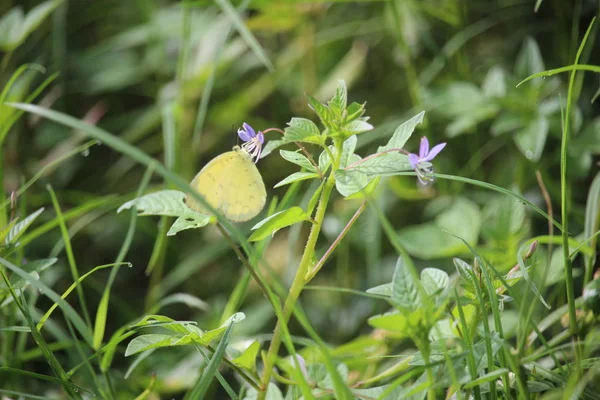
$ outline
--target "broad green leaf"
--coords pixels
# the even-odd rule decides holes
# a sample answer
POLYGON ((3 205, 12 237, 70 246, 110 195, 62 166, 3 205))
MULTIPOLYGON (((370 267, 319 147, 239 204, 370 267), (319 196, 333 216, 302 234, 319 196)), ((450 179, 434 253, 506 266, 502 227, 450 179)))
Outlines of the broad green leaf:
POLYGON ((347 90, 345 82, 342 80, 338 80, 338 86, 334 95, 328 103, 329 107, 336 117, 341 116, 345 110, 347 105, 347 90))
POLYGON ((277 183, 273 188, 277 188, 297 181, 319 178, 319 176, 317 173, 309 172, 296 172, 283 179, 283 180, 277 183))
POLYGON ((538 116, 537 118, 529 122, 529 124, 523 129, 517 132, 514 137, 515 144, 522 154, 528 159, 535 162, 539 161, 541 157, 549 130, 549 123, 546 117, 542 116, 538 116))
POLYGON ((443 290, 448 286, 449 282, 449 277, 446 272, 436 268, 424 268, 421 273, 421 283, 427 294, 432 295, 438 293, 443 290))
POLYGON ((378 148, 378 153, 384 151, 392 149, 397 149, 402 148, 413 133, 417 125, 422 123, 424 116, 425 112, 421 111, 420 113, 398 126, 395 131, 391 138, 386 145, 378 148))
POLYGON ((341 169, 334 172, 334 174, 336 181, 336 188, 338 192, 342 195, 346 197, 354 194, 361 191, 368 185, 370 181, 369 177, 365 174, 361 172, 352 169, 348 170, 341 169))
POLYGON ((10 230, 7 235, 5 239, 5 245, 14 244, 18 239, 25 231, 44 210, 44 208, 42 207, 31 214, 21 221, 15 224, 10 230))
POLYGON ((144 334, 137 337, 130 341, 125 352, 125 357, 151 349, 157 348, 191 344, 192 342, 189 336, 178 336, 170 334, 144 334))
POLYGON ((482 235, 488 239, 503 241, 509 240, 524 228, 525 223, 526 209, 525 205, 516 199, 504 196, 494 198, 487 202, 482 212, 482 235))
POLYGON ((265 219, 258 223, 251 229, 255 231, 250 237, 248 241, 258 241, 263 239, 283 228, 300 222, 309 220, 309 217, 303 209, 299 207, 293 207, 277 213, 265 219))
POLYGON ((389 331, 394 332, 396 338, 398 339, 410 336, 408 318, 408 314, 404 314, 397 312, 386 314, 380 315, 376 315, 368 319, 368 324, 376 328, 383 329, 389 331))
POLYGON ((309 171, 315 173, 317 172, 315 168, 306 156, 297 152, 292 151, 280 150, 280 155, 286 160, 308 170, 309 171))
POLYGON ((365 112, 365 104, 361 104, 354 102, 348 106, 346 110, 346 122, 350 122, 355 120, 361 117, 365 112))
POLYGON ((422 305, 421 298, 418 287, 419 282, 416 282, 416 278, 408 265, 404 262, 403 257, 399 257, 397 262, 392 281, 392 292, 391 301, 393 304, 404 312, 410 312, 419 309, 422 305))
MULTIPOLYGON (((340 168, 344 168, 351 162, 357 143, 357 136, 353 135, 346 139, 343 143, 342 150, 342 154, 340 158, 340 168)), ((336 148, 332 148, 333 154, 336 154, 335 149, 336 148)))
POLYGON ((292 118, 288 125, 289 125, 285 130, 284 140, 289 141, 295 141, 322 144, 324 139, 321 137, 321 133, 317 126, 310 120, 302 118, 292 118))
POLYGON ((452 233, 464 239, 469 243, 476 244, 478 239, 481 225, 481 218, 479 208, 475 203, 468 199, 459 197, 453 200, 450 207, 438 215, 435 220, 435 224, 442 230, 452 233))
POLYGON ((241 368, 251 371, 256 371, 256 358, 260 349, 260 341, 256 340, 239 356, 232 360, 231 359, 232 363, 241 368))
POLYGON ((324 150, 323 150, 319 156, 318 164, 320 169, 322 173, 325 173, 328 167, 331 165, 331 161, 328 153, 324 150))

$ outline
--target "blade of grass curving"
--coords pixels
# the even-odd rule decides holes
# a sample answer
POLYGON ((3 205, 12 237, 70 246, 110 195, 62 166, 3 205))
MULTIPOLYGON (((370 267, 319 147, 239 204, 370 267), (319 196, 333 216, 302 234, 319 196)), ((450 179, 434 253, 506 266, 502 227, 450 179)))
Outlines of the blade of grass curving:
MULTIPOLYGON (((66 160, 71 157, 84 152, 91 147, 99 143, 97 140, 91 140, 81 145, 66 153, 49 163, 40 168, 32 178, 23 185, 16 191, 16 195, 19 196, 23 194, 28 188, 45 175, 47 171, 52 170, 66 160)), ((10 204, 10 199, 6 199, 1 205, 0 203, 0 208, 4 208, 10 204)))
POLYGON ((5 389, 0 389, 0 393, 12 396, 17 396, 20 400, 21 398, 25 399, 44 400, 53 400, 53 398, 31 394, 26 393, 22 392, 9 390, 5 389))
MULTIPOLYGON (((137 209, 135 205, 131 208, 131 214, 128 229, 123 243, 115 261, 116 267, 111 270, 110 274, 97 310, 94 327, 94 336, 93 343, 94 349, 99 349, 103 341, 106 323, 111 288, 119 270, 119 268, 129 250, 135 230, 137 218, 137 209)), ((146 169, 146 171, 137 190, 136 197, 141 197, 147 187, 153 172, 153 168, 151 166, 146 169)))
MULTIPOLYGON (((24 297, 19 298, 4 271, 5 270, 0 269, 0 273, 9 291, 13 297, 15 303, 21 312, 30 328, 32 336, 38 347, 44 356, 65 390, 73 399, 82 399, 81 395, 70 385, 65 382, 69 382, 69 378, 57 359, 49 348, 43 337, 35 326, 27 305, 24 300, 24 297)), ((0 371, 4 368, 9 368, 7 367, 1 367, 0 371)), ((0 258, 0 262, 5 261, 0 258)))
MULTIPOLYGON (((67 228, 57 199, 54 191, 50 185, 46 186, 50 194, 53 206, 55 210, 61 233, 64 243, 72 278, 75 284, 78 282, 80 277, 77 265, 72 248, 67 228)), ((76 285, 77 294, 84 318, 89 329, 92 327, 87 305, 84 294, 83 289, 81 285, 76 285)))
MULTIPOLYGON (((114 263, 103 265, 98 266, 94 268, 90 271, 80 277, 72 284, 69 287, 62 295, 61 298, 64 299, 86 278, 95 272, 103 269, 113 267, 117 268, 121 265, 127 265, 131 267, 131 263, 114 263)), ((54 303, 46 313, 39 321, 36 327, 40 331, 46 321, 51 315, 54 310, 59 304, 54 303)))
MULTIPOLYGON (((570 76, 567 97, 566 111, 564 119, 563 130, 561 145, 561 216, 563 225, 565 229, 562 231, 563 243, 563 255, 566 281, 565 281, 567 297, 567 301, 569 305, 569 322, 571 333, 575 342, 577 342, 578 332, 578 327, 575 303, 575 290, 572 265, 569 255, 568 237, 568 223, 569 201, 567 186, 568 185, 567 166, 567 158, 571 119, 571 109, 574 101, 573 96, 573 92, 576 70, 573 70, 570 76)), ((589 35, 594 25, 595 16, 591 22, 578 49, 573 65, 577 65, 589 35)), ((583 372, 581 367, 582 353, 582 349, 580 345, 575 345, 575 357, 578 377, 582 377, 583 372)))
POLYGON ((42 380, 49 382, 57 383, 63 385, 68 386, 79 391, 88 393, 93 395, 93 392, 83 387, 66 380, 58 378, 29 371, 10 367, 0 367, 0 373, 11 373, 28 376, 35 379, 42 380))
POLYGON ((275 69, 265 52, 254 36, 246 26, 238 13, 228 0, 214 0, 223 12, 230 20, 240 35, 245 41, 260 61, 262 62, 269 72, 274 72, 275 69))
MULTIPOLYGON (((467 366, 472 379, 476 379, 477 376, 476 361, 474 357, 474 352, 472 339, 474 336, 474 332, 470 332, 469 326, 467 322, 458 292, 456 288, 454 288, 454 294, 456 302, 456 306, 459 314, 460 329, 465 346, 467 350, 467 366)), ((474 396, 476 400, 481 400, 481 390, 479 386, 474 386, 474 396)))
POLYGON ((91 346, 92 342, 92 338, 91 331, 80 316, 77 313, 70 304, 69 304, 56 293, 42 282, 20 268, 5 259, 0 257, 0 263, 5 267, 28 282, 29 284, 37 289, 44 294, 60 307, 68 318, 73 322, 74 326, 79 332, 87 343, 91 346))
POLYGON ((192 391, 187 394, 184 399, 187 400, 199 400, 203 399, 218 368, 225 354, 225 351, 229 342, 234 323, 231 323, 225 332, 210 361, 204 370, 200 378, 197 382, 192 391))
MULTIPOLYGON (((42 73, 42 74, 46 72, 46 69, 42 65, 38 64, 23 64, 12 74, 10 78, 5 85, 3 89, 0 93, 0 109, 2 108, 7 97, 8 93, 15 83, 20 76, 28 70, 33 70, 42 73)), ((0 140, 0 145, 2 143, 0 140)))
MULTIPOLYGON (((552 76, 560 73, 567 72, 575 73, 577 71, 588 71, 593 72, 600 73, 600 66, 589 65, 583 64, 574 64, 567 66, 548 70, 536 73, 527 77, 516 85, 517 88, 522 84, 536 78, 544 78, 552 76)), ((584 38, 587 40, 587 37, 584 38)))

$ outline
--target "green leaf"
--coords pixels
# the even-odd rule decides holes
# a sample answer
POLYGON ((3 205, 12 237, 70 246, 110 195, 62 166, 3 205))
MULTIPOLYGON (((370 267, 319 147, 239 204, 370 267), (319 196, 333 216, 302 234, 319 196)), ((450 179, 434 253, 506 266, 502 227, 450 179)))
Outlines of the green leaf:
POLYGON ((329 155, 324 149, 319 156, 318 164, 319 168, 322 173, 325 173, 327 169, 331 164, 331 161, 329 155))
POLYGON ((345 82, 346 81, 340 80, 338 82, 338 86, 334 95, 328 103, 329 107, 334 114, 341 117, 346 108, 347 104, 347 90, 345 82))
POLYGON ((514 137, 514 140, 517 147, 526 158, 535 162, 539 161, 541 157, 549 130, 549 123, 546 117, 540 116, 530 122, 523 130, 518 131, 514 137))
POLYGON ((256 358, 260 349, 260 341, 256 340, 239 356, 232 360, 231 360, 233 364, 239 367, 253 372, 256 371, 256 358))
POLYGON ((396 312, 392 313, 372 316, 368 320, 369 325, 373 326, 373 327, 390 331, 395 333, 394 337, 398 339, 410 336, 409 329, 408 315, 396 312))
POLYGON ((299 207, 293 207, 277 213, 265 219, 258 223, 251 229, 256 231, 250 236, 249 241, 259 241, 273 234, 280 229, 290 226, 297 223, 309 220, 309 217, 303 209, 299 207))
POLYGON ((283 180, 277 183, 274 187, 275 188, 283 186, 294 182, 299 181, 318 178, 320 177, 317 173, 309 172, 296 172, 283 179, 283 180))
POLYGON ((336 188, 338 192, 342 195, 346 197, 361 191, 368 185, 370 181, 369 177, 365 174, 361 172, 352 169, 348 170, 341 169, 334 172, 334 174, 336 181, 336 188))
POLYGON ((36 6, 28 12, 25 18, 23 26, 23 37, 20 39, 23 40, 39 26, 58 6, 62 4, 62 0, 50 0, 36 6))
POLYGON ((384 296, 391 297, 393 292, 393 283, 389 283, 383 284, 369 289, 365 292, 378 295, 384 296))
POLYGON ((466 390, 483 384, 492 381, 499 379, 502 375, 507 374, 511 371, 505 368, 500 368, 481 376, 463 386, 466 390))
POLYGON ((448 274, 444 271, 436 268, 424 268, 421 273, 421 283, 427 294, 432 295, 438 293, 443 290, 448 286, 449 282, 449 278, 448 274))
POLYGON ((459 258, 453 258, 453 262, 458 273, 468 284, 472 285, 475 283, 473 279, 474 279, 474 274, 472 266, 466 262, 459 258))
POLYGON ((400 125, 395 131, 391 138, 386 145, 378 148, 378 153, 384 151, 392 149, 397 149, 402 148, 413 133, 417 125, 423 122, 425 112, 423 111, 418 114, 400 125))
MULTIPOLYGON (((340 158, 340 168, 344 168, 351 162, 357 143, 357 136, 353 135, 346 139, 343 143, 342 150, 342 154, 340 158)), ((336 151, 334 147, 331 147, 332 153, 336 155, 336 151)))
MULTIPOLYGON (((532 37, 526 38, 518 55, 515 67, 515 72, 518 79, 524 79, 536 73, 544 71, 545 67, 538 44, 532 37)), ((537 80, 532 84, 535 86, 539 86, 543 83, 541 80, 537 80)))
POLYGON ((399 172, 403 172, 412 170, 409 160, 407 155, 400 153, 392 152, 390 153, 385 153, 371 158, 367 158, 360 163, 350 168, 349 171, 355 171, 363 173, 370 177, 377 176, 383 176, 394 175, 399 172))
POLYGON ((24 14, 21 7, 17 6, 8 11, 0 20, 0 50, 7 52, 13 51, 18 45, 23 35, 23 28, 24 14))
POLYGON ((343 131, 352 135, 363 133, 369 131, 373 129, 373 126, 367 122, 362 120, 356 120, 348 123, 343 127, 343 131))
POLYGON ((144 334, 137 337, 130 341, 125 352, 125 357, 145 351, 150 349, 180 345, 186 345, 192 343, 188 336, 184 342, 181 336, 175 336, 171 334, 144 334))
POLYGON ((265 146, 263 148, 261 154, 261 159, 267 156, 273 152, 273 151, 282 146, 289 143, 288 141, 281 139, 279 140, 269 140, 265 146))
POLYGON ((392 281, 392 294, 391 301, 393 304, 404 312, 411 312, 420 308, 422 305, 418 287, 418 283, 413 272, 408 265, 404 262, 403 257, 399 257, 397 262, 392 281))
POLYGON ((483 81, 482 88, 483 93, 486 97, 491 98, 503 98, 506 94, 506 79, 504 71, 501 67, 493 67, 487 74, 483 81))
POLYGON ((309 107, 319 116, 319 118, 325 127, 331 127, 335 118, 334 113, 327 107, 311 96, 307 95, 309 103, 309 107))
POLYGON ((451 257, 465 252, 467 249, 461 241, 444 233, 440 227, 432 223, 424 223, 419 225, 406 227, 398 232, 398 239, 406 249, 410 255, 426 260, 441 258, 451 257))
POLYGON ((5 239, 5 245, 15 244, 18 239, 34 221, 45 209, 42 207, 31 214, 21 221, 15 224, 10 230, 7 235, 5 239))
POLYGON ((195 229, 203 227, 207 225, 211 221, 211 217, 207 215, 199 214, 198 212, 198 217, 193 218, 187 217, 181 217, 177 218, 175 222, 171 226, 167 233, 167 236, 172 236, 181 231, 189 229, 195 229))
POLYGON ((292 118, 285 130, 284 140, 292 142, 293 141, 321 144, 323 143, 323 137, 321 137, 321 133, 317 126, 310 120, 302 118, 292 118))
POLYGON ((316 173, 317 171, 307 157, 297 152, 292 151, 280 150, 280 155, 286 160, 301 167, 306 169, 311 172, 316 173))
POLYGON ((128 202, 119 207, 117 213, 135 206, 138 211, 138 215, 144 216, 151 215, 161 215, 179 217, 172 225, 167 234, 169 236, 174 235, 178 232, 187 229, 193 229, 205 226, 210 222, 211 218, 210 216, 196 212, 190 208, 184 203, 185 193, 174 190, 165 190, 146 195, 128 202))
POLYGON ((348 106, 346 110, 346 123, 353 121, 361 117, 365 112, 365 104, 360 104, 358 103, 354 102, 348 106))

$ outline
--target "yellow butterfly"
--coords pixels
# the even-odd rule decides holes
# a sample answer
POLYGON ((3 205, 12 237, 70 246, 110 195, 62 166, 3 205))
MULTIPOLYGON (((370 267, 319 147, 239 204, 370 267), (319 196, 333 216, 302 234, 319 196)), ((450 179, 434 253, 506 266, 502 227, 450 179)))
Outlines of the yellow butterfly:
MULTIPOLYGON (((259 159, 264 138, 262 132, 256 133, 248 124, 244 123, 244 128, 238 130, 238 134, 245 142, 242 147, 236 146, 230 151, 219 155, 202 168, 192 181, 191 185, 198 193, 202 195, 209 205, 228 219, 234 222, 245 222, 259 214, 266 204, 266 191, 264 183, 254 161, 259 159)), ((186 204, 194 210, 204 214, 209 214, 208 210, 188 194, 186 198, 186 204)))

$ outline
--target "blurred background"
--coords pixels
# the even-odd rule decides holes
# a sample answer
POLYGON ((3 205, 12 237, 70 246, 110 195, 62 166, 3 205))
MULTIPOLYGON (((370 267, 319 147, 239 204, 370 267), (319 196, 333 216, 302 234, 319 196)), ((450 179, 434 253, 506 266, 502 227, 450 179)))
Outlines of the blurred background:
MULTIPOLYGON (((422 134, 433 143, 449 143, 434 163, 437 172, 477 179, 520 192, 539 207, 548 210, 535 173, 539 171, 557 216, 560 208, 560 161, 561 111, 565 104, 568 74, 530 81, 516 88, 518 82, 533 73, 572 64, 583 35, 599 9, 598 0, 425 0, 280 2, 269 0, 241 1, 67 0, 50 3, 38 25, 15 46, 6 33, 42 1, 34 0, 3 0, 0 5, 0 81, 3 87, 23 63, 40 64, 46 71, 30 70, 20 75, 8 94, 9 101, 23 101, 52 74, 58 74, 36 98, 35 102, 95 124, 163 162, 189 181, 207 161, 237 144, 236 131, 245 121, 257 129, 284 128, 292 116, 316 119, 306 103, 305 92, 323 101, 331 97, 340 78, 347 83, 350 101, 364 102, 374 131, 360 135, 357 154, 370 154, 386 141, 400 123, 425 109, 426 120, 407 144, 407 150, 416 153, 422 134)), ((431 191, 420 191, 413 177, 392 177, 378 187, 377 204, 419 267, 431 266, 453 271, 451 257, 469 257, 467 248, 440 231, 449 229, 470 241, 501 270, 506 271, 516 264, 516 252, 524 239, 549 233, 547 221, 531 214, 522 204, 500 195, 458 182, 439 179, 431 191)), ((51 184, 66 215, 75 257, 83 272, 114 261, 127 232, 129 213, 116 213, 117 207, 134 196, 145 169, 100 143, 43 172, 43 178, 18 199, 21 213, 47 207, 40 220, 45 230, 32 232, 21 241, 27 244, 25 258, 59 256, 57 266, 45 272, 43 279, 60 294, 71 284, 62 238, 56 224, 46 184, 51 184)), ((134 265, 119 271, 109 309, 108 333, 139 317, 162 298, 175 293, 190 293, 207 304, 165 306, 160 312, 175 319, 198 320, 201 326, 215 325, 235 285, 245 275, 238 259, 213 227, 165 237, 169 223, 154 217, 139 218, 132 247, 125 259, 134 265)), ((387 238, 377 212, 367 210, 313 284, 363 290, 390 280, 397 254, 387 238)), ((597 172, 600 147, 599 76, 580 72, 575 80, 576 105, 569 154, 569 172, 572 203, 570 231, 575 237, 587 237, 584 216, 589 187, 597 172)), ((9 194, 34 174, 87 141, 83 134, 26 114, 13 125, 4 142, 5 191, 9 194)), ((387 307, 376 300, 325 290, 307 290, 301 299, 313 324, 326 341, 337 345, 370 331, 365 318, 387 307)), ((300 225, 278 232, 264 250, 268 279, 287 286, 293 276, 308 229, 300 225)), ((239 335, 270 334, 275 322, 270 306, 253 285, 241 307, 248 317, 237 329, 239 335)), ((326 250, 360 204, 337 196, 331 204, 318 254, 326 250)), ((287 189, 272 186, 297 169, 274 152, 257 163, 271 198, 284 196, 287 189)), ((561 259, 557 256, 547 268, 549 301, 563 302, 564 291, 561 259)), ((89 277, 84 285, 92 310, 98 302, 109 272, 100 272, 89 277)), ((589 38, 579 63, 599 65, 595 29, 589 38)), ((308 182, 291 194, 294 204, 307 204, 312 192, 308 182)), ((159 352, 174 377, 182 352, 159 352)), ((151 180, 151 190, 166 188, 157 176, 151 180)), ((578 260, 579 286, 587 260, 578 260)), ((114 361, 125 369, 130 362, 119 354, 114 361)), ((50 303, 41 297, 36 307, 45 311, 50 303)), ((270 132, 266 139, 277 139, 277 132, 270 132)), ((240 227, 249 232, 252 221, 240 227)))

